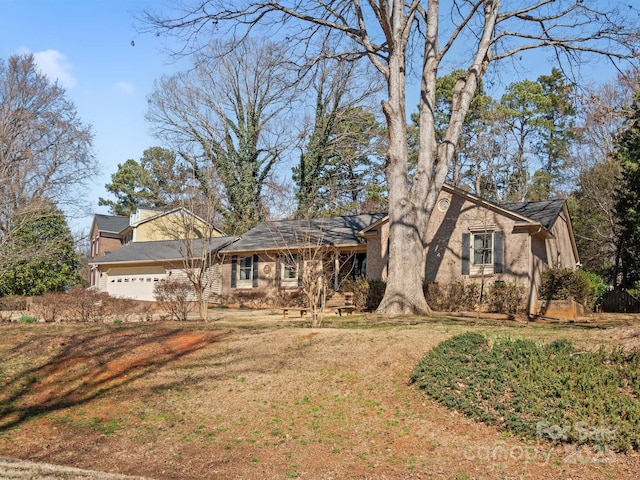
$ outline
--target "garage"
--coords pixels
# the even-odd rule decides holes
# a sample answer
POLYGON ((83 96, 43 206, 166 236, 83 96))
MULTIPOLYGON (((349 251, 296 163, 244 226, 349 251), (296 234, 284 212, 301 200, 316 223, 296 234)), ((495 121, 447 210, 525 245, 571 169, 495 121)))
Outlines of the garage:
POLYGON ((154 301, 154 290, 156 283, 166 278, 167 274, 165 269, 161 267, 139 267, 137 268, 112 268, 107 271, 106 285, 106 289, 110 296, 117 297, 148 301, 154 301))

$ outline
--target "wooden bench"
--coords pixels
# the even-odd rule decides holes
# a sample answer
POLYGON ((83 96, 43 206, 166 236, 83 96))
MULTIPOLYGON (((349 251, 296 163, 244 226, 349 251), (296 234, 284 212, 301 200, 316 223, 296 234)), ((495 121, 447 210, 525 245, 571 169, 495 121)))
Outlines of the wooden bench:
POLYGON ((337 313, 338 313, 341 317, 343 312, 347 313, 348 314, 352 314, 356 309, 357 308, 353 305, 346 305, 342 306, 334 307, 337 313))
POLYGON ((302 317, 307 313, 308 309, 304 307, 282 307, 283 313, 283 318, 287 318, 289 310, 296 311, 300 311, 300 317, 302 317))

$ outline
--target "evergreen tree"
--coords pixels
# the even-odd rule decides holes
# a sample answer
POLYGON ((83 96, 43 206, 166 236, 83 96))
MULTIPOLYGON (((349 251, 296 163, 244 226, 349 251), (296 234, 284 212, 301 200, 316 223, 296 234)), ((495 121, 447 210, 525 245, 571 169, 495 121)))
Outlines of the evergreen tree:
POLYGON ((580 174, 578 181, 578 187, 568 200, 568 205, 577 246, 583 268, 600 276, 610 282, 614 281, 614 268, 618 227, 615 212, 615 197, 614 193, 620 181, 620 162, 614 158, 610 158, 602 162, 597 162, 580 174))
POLYGON ((640 278, 640 122, 640 89, 634 94, 634 100, 630 108, 627 125, 618 137, 616 155, 622 166, 621 180, 616 193, 616 209, 620 230, 618 239, 617 252, 619 262, 617 276, 622 286, 631 288, 640 278))
POLYGON ((162 208, 172 205, 176 205, 185 194, 189 180, 188 171, 185 165, 181 165, 172 151, 159 147, 152 147, 144 151, 140 162, 130 159, 118 166, 117 172, 111 175, 111 182, 105 185, 106 190, 114 196, 115 200, 100 198, 99 205, 109 206, 112 214, 128 216, 139 207, 154 208, 162 208))
POLYGON ((553 68, 551 74, 540 76, 537 81, 541 86, 544 99, 540 106, 542 114, 539 124, 539 140, 536 150, 542 167, 534 173, 532 189, 530 187, 528 198, 532 200, 547 200, 553 198, 557 190, 557 186, 562 183, 564 173, 569 162, 571 147, 577 135, 575 124, 576 110, 574 104, 574 90, 573 85, 567 82, 559 69, 553 68))
POLYGON ((46 211, 24 222, 17 218, 20 227, 14 230, 11 240, 4 247, 10 251, 6 252, 11 257, 12 251, 21 252, 32 252, 32 257, 4 264, 0 277, 0 295, 36 295, 51 291, 62 291, 67 287, 80 283, 79 266, 79 257, 74 248, 74 241, 63 213, 55 205, 50 205, 46 211))
POLYGON ((380 145, 384 131, 368 106, 376 92, 376 86, 370 83, 364 92, 359 80, 367 73, 354 64, 327 60, 318 64, 314 73, 311 91, 315 93, 313 125, 298 164, 292 168, 292 177, 296 185, 297 217, 304 218, 309 216, 360 213, 362 204, 375 197, 382 171, 375 160, 377 156, 383 149, 380 145))

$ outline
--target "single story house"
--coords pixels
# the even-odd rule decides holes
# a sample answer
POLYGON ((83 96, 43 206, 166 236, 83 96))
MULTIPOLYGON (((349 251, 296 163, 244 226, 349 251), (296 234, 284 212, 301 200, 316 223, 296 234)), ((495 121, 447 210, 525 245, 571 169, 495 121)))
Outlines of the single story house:
MULTIPOLYGON (((580 263, 565 200, 514 203, 499 205, 445 184, 440 194, 427 230, 428 246, 425 282, 446 284, 461 279, 471 282, 516 282, 526 288, 528 313, 535 313, 542 271, 550 267, 576 268, 580 263)), ((330 287, 337 290, 343 278, 363 276, 370 280, 386 280, 389 224, 387 214, 368 214, 313 219, 264 222, 238 238, 222 237, 211 247, 217 258, 216 270, 217 280, 215 293, 230 297, 253 292, 267 296, 282 290, 294 290, 300 286, 300 272, 310 264, 318 268, 319 253, 324 257, 320 267, 327 270, 330 287)), ((151 245, 137 245, 135 239, 118 253, 91 262, 91 266, 101 275, 107 274, 108 282, 97 282, 96 287, 111 294, 134 295, 134 290, 119 291, 117 275, 129 275, 129 285, 132 279, 148 278, 136 270, 154 272, 149 274, 153 281, 179 269, 179 252, 174 249, 172 254, 151 245), (110 290, 110 283, 117 284, 110 290)), ((145 290, 144 299, 149 299, 149 292, 145 290)))
POLYGON ((260 292, 267 297, 275 297, 279 290, 295 290, 302 286, 301 272, 312 264, 324 271, 328 286, 334 291, 339 290, 342 279, 366 276, 367 244, 364 238, 359 235, 362 230, 384 218, 386 214, 364 214, 357 215, 297 220, 270 221, 262 223, 246 233, 237 241, 224 248, 221 252, 222 274, 223 279, 222 292, 226 297, 246 295, 250 292, 260 292))
MULTIPOLYGON (((442 189, 431 217, 427 233, 428 246, 425 279, 426 283, 448 284, 457 280, 489 284, 497 281, 518 283, 527 289, 527 313, 536 313, 542 271, 551 267, 575 268, 579 267, 579 257, 568 211, 565 200, 535 201, 503 204, 499 205, 445 184, 442 189)), ((367 242, 367 278, 387 280, 388 216, 362 230, 360 234, 367 242)))

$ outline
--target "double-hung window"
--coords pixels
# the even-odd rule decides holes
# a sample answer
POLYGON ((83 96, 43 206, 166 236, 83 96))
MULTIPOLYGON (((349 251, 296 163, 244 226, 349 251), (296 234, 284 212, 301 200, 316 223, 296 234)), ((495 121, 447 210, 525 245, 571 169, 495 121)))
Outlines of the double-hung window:
POLYGON ((483 267, 492 266, 493 262, 493 232, 489 233, 477 233, 473 234, 473 266, 483 267))
POLYGON ((258 286, 258 267, 259 259, 257 255, 253 255, 251 256, 233 256, 231 263, 231 288, 250 288, 258 286))
POLYGON ((503 272, 503 232, 495 230, 495 227, 488 227, 470 227, 470 233, 462 233, 462 274, 475 276, 480 275, 490 275, 503 272))
POLYGON ((282 262, 281 279, 283 284, 287 284, 294 283, 297 285, 298 279, 298 260, 297 255, 286 255, 282 258, 282 262))
POLYGON ((240 257, 238 260, 238 282, 252 282, 253 264, 251 255, 246 257, 240 257))

